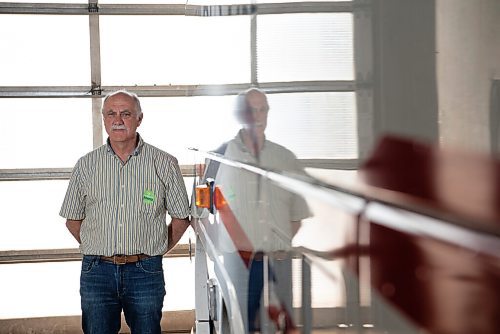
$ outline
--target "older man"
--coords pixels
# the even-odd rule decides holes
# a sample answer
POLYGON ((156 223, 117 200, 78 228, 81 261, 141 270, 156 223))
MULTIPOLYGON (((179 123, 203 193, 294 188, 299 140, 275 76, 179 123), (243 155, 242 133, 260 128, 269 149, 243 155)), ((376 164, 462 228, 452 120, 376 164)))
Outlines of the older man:
MULTIPOLYGON (((269 270, 276 296, 279 301, 277 307, 269 307, 268 314, 276 320, 282 318, 286 321, 284 332, 291 333, 297 330, 291 318, 292 310, 292 239, 300 227, 302 220, 310 216, 310 212, 306 202, 302 197, 277 186, 271 182, 266 182, 258 175, 213 160, 208 162, 205 177, 214 179, 221 188, 225 201, 236 219, 226 221, 227 225, 233 227, 227 232, 233 242, 225 242, 237 248, 237 257, 230 247, 226 250, 220 247, 225 256, 224 264, 240 295, 240 308, 247 314, 246 323, 248 332, 260 332, 259 316, 264 280, 263 254, 268 255, 271 263, 269 270), (242 258, 248 269, 242 270, 241 265, 242 258)), ((241 127, 235 137, 214 151, 230 159, 258 166, 265 169, 292 173, 301 176, 305 175, 303 168, 292 151, 267 139, 265 133, 268 123, 269 105, 265 92, 257 88, 251 88, 238 94, 236 101, 235 116, 241 127)), ((219 216, 223 221, 227 216, 223 212, 219 216)), ((219 240, 223 245, 224 234, 219 240)))
POLYGON ((143 119, 140 102, 136 94, 121 90, 110 94, 103 101, 102 114, 106 131, 109 136, 106 144, 80 158, 74 168, 60 214, 67 219, 66 226, 79 243, 83 257, 80 282, 82 317, 82 326, 85 333, 119 333, 122 310, 132 333, 161 333, 160 323, 165 292, 162 258, 178 241, 189 225, 189 204, 180 169, 175 157, 143 141, 137 130, 143 119), (171 219, 170 225, 166 223, 167 212, 171 219))

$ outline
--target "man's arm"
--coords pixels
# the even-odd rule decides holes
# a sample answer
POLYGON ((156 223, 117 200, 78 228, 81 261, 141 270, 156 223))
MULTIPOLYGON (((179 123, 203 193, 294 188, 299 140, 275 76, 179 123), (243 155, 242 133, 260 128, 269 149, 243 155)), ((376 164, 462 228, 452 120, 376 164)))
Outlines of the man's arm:
POLYGON ((167 253, 177 244, 182 236, 186 230, 190 225, 190 221, 189 217, 183 219, 177 218, 172 218, 171 222, 168 227, 168 246, 167 253))
POLYGON ((81 243, 80 235, 80 231, 82 222, 82 220, 73 220, 67 219, 66 224, 67 227, 69 231, 78 242, 79 243, 81 243))
POLYGON ((291 222, 292 230, 292 237, 296 235, 301 226, 302 221, 293 221, 291 222))

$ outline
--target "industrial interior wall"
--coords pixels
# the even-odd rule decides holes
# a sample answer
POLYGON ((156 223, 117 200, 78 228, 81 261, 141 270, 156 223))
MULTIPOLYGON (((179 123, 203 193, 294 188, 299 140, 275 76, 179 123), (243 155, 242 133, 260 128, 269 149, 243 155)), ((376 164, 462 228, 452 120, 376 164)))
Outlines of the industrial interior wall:
POLYGON ((440 125, 439 129, 442 146, 455 147, 471 150, 488 152, 491 147, 490 125, 491 113, 490 109, 492 86, 493 80, 500 79, 500 0, 436 0, 436 46, 439 111, 440 125))
POLYGON ((374 132, 376 137, 389 133, 432 142, 438 141, 438 118, 436 76, 435 41, 435 0, 373 0, 374 23, 374 132))

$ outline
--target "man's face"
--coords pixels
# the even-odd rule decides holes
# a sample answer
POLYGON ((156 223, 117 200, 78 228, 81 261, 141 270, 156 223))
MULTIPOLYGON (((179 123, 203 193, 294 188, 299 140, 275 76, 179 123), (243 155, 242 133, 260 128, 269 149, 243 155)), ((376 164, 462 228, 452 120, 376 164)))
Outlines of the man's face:
POLYGON ((269 107, 266 96, 259 92, 251 92, 246 96, 248 105, 249 106, 251 115, 250 114, 251 122, 250 127, 258 134, 264 134, 267 124, 267 119, 269 107))
POLYGON ((103 106, 103 119, 106 131, 110 138, 110 142, 121 142, 136 141, 136 130, 140 125, 142 121, 142 115, 138 116, 134 99, 128 95, 119 93, 108 98, 103 106))

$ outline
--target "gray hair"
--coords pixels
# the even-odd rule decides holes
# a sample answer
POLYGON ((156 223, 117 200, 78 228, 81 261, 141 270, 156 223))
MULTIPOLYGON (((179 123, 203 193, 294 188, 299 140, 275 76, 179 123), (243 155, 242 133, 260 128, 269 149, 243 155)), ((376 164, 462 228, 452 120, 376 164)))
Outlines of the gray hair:
MULTIPOLYGON (((110 93, 105 96, 102 103, 103 108, 105 103, 110 97, 121 94, 128 96, 133 99, 135 103, 135 107, 138 117, 142 116, 142 110, 140 102, 138 95, 132 92, 122 89, 123 90, 118 90, 110 93)), ((102 113, 103 112, 105 110, 101 109, 102 113)))

